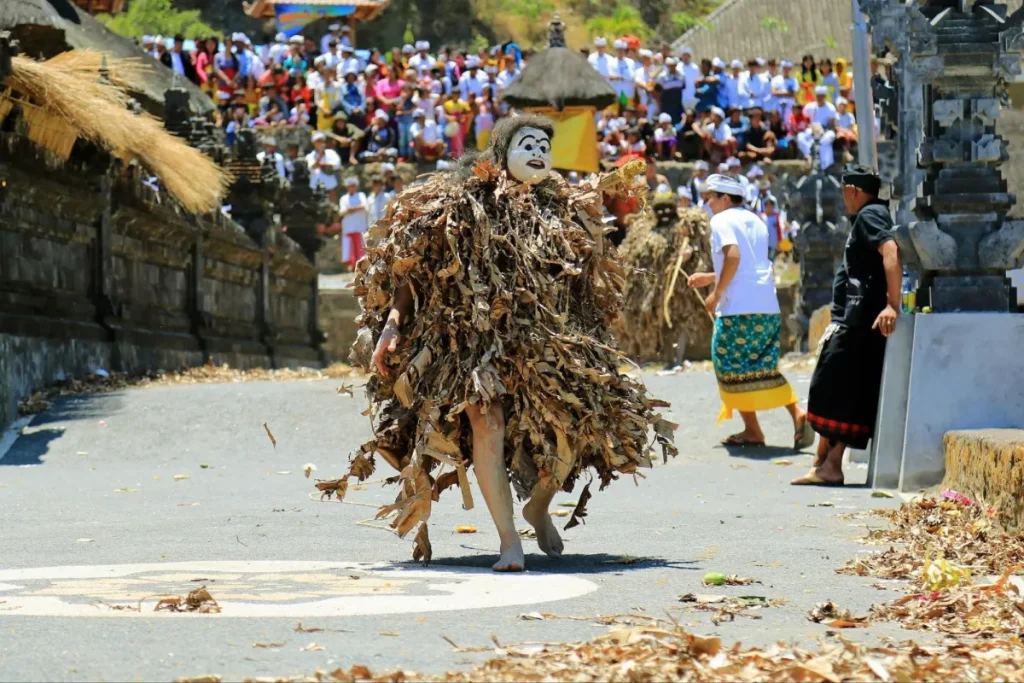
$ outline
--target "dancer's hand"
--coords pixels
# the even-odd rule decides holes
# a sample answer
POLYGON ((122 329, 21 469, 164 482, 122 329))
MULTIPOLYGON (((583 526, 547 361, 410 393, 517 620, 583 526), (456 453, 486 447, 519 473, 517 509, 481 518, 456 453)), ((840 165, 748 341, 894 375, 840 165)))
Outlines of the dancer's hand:
POLYGON ((709 294, 705 301, 705 307, 710 315, 715 316, 718 303, 719 303, 720 297, 717 291, 709 294))
POLYGON ((390 375, 390 371, 386 363, 386 355, 395 351, 400 340, 400 336, 398 324, 393 320, 389 320, 383 330, 372 357, 372 365, 381 375, 386 377, 390 375))
POLYGON ((880 331, 883 336, 887 338, 893 334, 897 318, 899 314, 898 310, 891 305, 887 305, 885 309, 879 314, 874 323, 872 329, 876 329, 880 331))
POLYGON ((712 285, 715 283, 715 273, 695 273, 690 275, 687 282, 689 287, 694 289, 698 289, 712 285))

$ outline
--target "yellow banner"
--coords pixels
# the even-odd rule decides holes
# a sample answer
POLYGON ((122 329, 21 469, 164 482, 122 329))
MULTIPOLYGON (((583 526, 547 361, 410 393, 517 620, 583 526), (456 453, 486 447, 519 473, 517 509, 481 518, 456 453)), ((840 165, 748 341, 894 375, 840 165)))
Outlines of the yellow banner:
POLYGON ((599 171, 599 161, 595 120, 596 110, 592 107, 570 107, 560 111, 550 108, 531 108, 526 111, 546 116, 554 122, 555 135, 552 141, 552 157, 553 167, 560 170, 571 170, 584 173, 595 173, 599 171))

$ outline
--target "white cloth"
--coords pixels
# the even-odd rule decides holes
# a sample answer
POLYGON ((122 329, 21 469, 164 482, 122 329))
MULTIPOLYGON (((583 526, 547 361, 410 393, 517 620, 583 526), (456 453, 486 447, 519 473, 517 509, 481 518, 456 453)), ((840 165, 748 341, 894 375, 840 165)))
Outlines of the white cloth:
POLYGON ((592 67, 614 87, 613 81, 609 77, 618 73, 618 60, 613 54, 605 53, 604 55, 594 52, 589 55, 588 60, 592 67))
POLYGON ((409 133, 410 137, 414 140, 422 133, 422 141, 427 144, 435 143, 441 139, 441 131, 436 122, 427 120, 424 124, 414 123, 410 126, 409 133))
POLYGON ((803 106, 803 114, 811 124, 818 123, 824 127, 828 127, 829 123, 837 118, 837 114, 835 106, 831 103, 826 101, 824 105, 819 106, 816 101, 803 106))
POLYGON ((285 43, 274 43, 269 48, 267 52, 267 58, 269 63, 281 65, 289 53, 289 46, 285 43))
POLYGON ((768 256, 769 237, 767 225, 754 213, 744 208, 731 208, 713 216, 711 220, 713 261, 716 278, 720 278, 724 261, 724 247, 736 244, 740 254, 740 262, 737 271, 718 304, 717 311, 719 316, 754 314, 779 314, 780 310, 775 285, 772 264, 768 256))
POLYGON ((185 72, 183 64, 183 57, 182 53, 171 51, 171 55, 172 67, 173 71, 180 75, 185 75, 185 72))
POLYGON ((627 58, 617 58, 617 65, 616 74, 619 78, 613 82, 613 86, 619 96, 625 95, 628 101, 631 101, 635 95, 636 91, 635 73, 636 67, 634 60, 627 58))
POLYGON ((688 64, 681 64, 677 67, 679 71, 684 79, 684 86, 682 96, 683 103, 686 108, 691 108, 688 103, 697 101, 696 88, 696 81, 703 77, 699 66, 692 61, 688 64))
POLYGON ((385 190, 379 193, 372 193, 368 199, 368 224, 372 226, 383 217, 385 211, 388 203, 392 196, 385 190))
POLYGON ((475 78, 468 69, 462 75, 459 80, 460 99, 466 102, 470 102, 472 98, 480 97, 483 93, 483 85, 489 83, 489 77, 484 71, 478 69, 475 78))
POLYGON ((425 121, 434 121, 436 102, 434 98, 428 97, 420 97, 417 95, 415 99, 416 104, 415 105, 414 112, 423 112, 425 121))
POLYGON ((759 73, 750 76, 748 86, 753 106, 761 107, 767 110, 767 106, 770 96, 770 80, 765 73, 759 73))
POLYGON ((639 94, 639 103, 647 108, 647 118, 655 120, 659 112, 656 99, 649 93, 640 86, 645 86, 649 83, 654 81, 653 71, 653 67, 646 67, 638 63, 634 73, 634 83, 639 94))
MULTIPOLYGON (((834 143, 836 136, 834 131, 830 130, 825 132, 819 141, 819 157, 822 169, 826 169, 832 166, 834 162, 834 143)), ((810 160, 814 141, 814 137, 809 127, 797 135, 797 145, 804 157, 810 160)))
POLYGON ((424 56, 418 53, 409 58, 409 67, 415 69, 417 73, 421 78, 430 74, 430 72, 437 60, 430 55, 424 56))
POLYGON ((357 74, 362 73, 363 69, 362 64, 358 57, 352 56, 339 61, 337 67, 337 76, 339 81, 344 82, 345 80, 345 74, 351 71, 357 74))
POLYGON ((850 112, 842 114, 837 114, 836 123, 837 130, 852 130, 856 124, 856 119, 854 114, 850 112))
POLYGON ((341 159, 334 150, 325 148, 322 154, 315 150, 306 155, 306 162, 310 172, 310 187, 314 189, 321 187, 326 190, 332 190, 338 187, 337 174, 341 166, 341 159), (322 165, 318 168, 312 167, 319 157, 322 165))
POLYGON ((724 120, 722 123, 718 124, 713 123, 708 126, 708 129, 711 134, 713 139, 720 144, 728 141, 734 138, 731 128, 724 120))
POLYGON ((785 122, 789 115, 795 102, 795 95, 799 88, 798 82, 792 77, 787 78, 780 74, 772 79, 771 84, 772 89, 778 91, 783 91, 792 93, 792 95, 782 96, 772 96, 771 102, 772 110, 778 110, 785 122))
POLYGON ((328 33, 321 38, 320 46, 320 50, 321 54, 326 54, 330 51, 330 47, 329 43, 332 39, 337 41, 337 46, 341 46, 341 41, 339 36, 336 36, 331 33, 328 33))
MULTIPOLYGON (((273 165, 278 176, 283 179, 287 178, 288 174, 283 155, 279 152, 275 152, 270 160, 271 165, 273 165)), ((260 151, 256 156, 257 160, 262 165, 267 157, 267 151, 260 151)))
POLYGON ((347 262, 351 252, 350 242, 346 236, 353 233, 365 233, 369 224, 369 205, 366 195, 360 191, 350 194, 343 195, 340 201, 340 210, 343 214, 341 221, 342 243, 342 261, 347 262))
POLYGON ((518 75, 518 72, 504 69, 496 76, 496 83, 500 91, 506 89, 518 75))
POLYGON ((740 91, 741 81, 744 74, 742 73, 738 76, 734 76, 730 74, 726 74, 721 77, 723 86, 726 90, 728 105, 730 109, 734 107, 747 108, 741 101, 740 91))

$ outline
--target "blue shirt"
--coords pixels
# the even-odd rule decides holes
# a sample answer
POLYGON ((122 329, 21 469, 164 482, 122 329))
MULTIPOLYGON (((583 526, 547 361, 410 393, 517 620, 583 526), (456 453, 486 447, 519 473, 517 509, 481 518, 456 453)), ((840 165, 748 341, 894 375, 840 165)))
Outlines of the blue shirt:
POLYGON ((701 113, 708 111, 713 107, 719 106, 720 96, 720 92, 724 92, 720 82, 718 83, 707 83, 696 86, 697 99, 696 112, 701 113))

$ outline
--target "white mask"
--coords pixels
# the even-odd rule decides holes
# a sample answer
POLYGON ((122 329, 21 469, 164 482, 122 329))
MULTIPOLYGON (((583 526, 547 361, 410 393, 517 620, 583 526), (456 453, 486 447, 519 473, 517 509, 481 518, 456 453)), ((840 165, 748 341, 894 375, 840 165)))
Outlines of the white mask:
POLYGON ((552 167, 551 156, 551 142, 549 136, 544 132, 538 129, 530 127, 524 127, 517 131, 513 136, 508 152, 508 170, 515 179, 523 183, 534 184, 547 177, 552 167))

